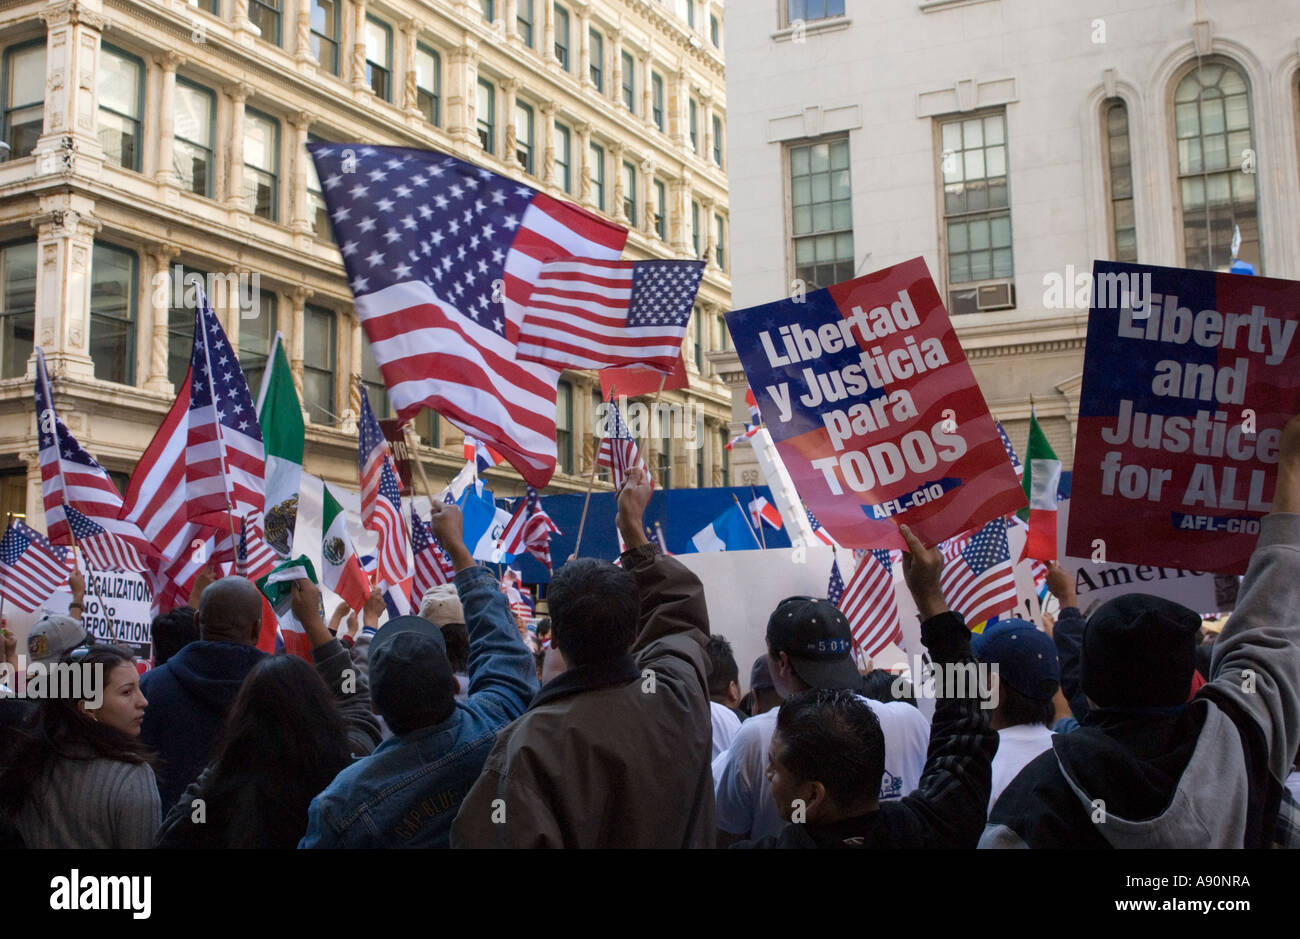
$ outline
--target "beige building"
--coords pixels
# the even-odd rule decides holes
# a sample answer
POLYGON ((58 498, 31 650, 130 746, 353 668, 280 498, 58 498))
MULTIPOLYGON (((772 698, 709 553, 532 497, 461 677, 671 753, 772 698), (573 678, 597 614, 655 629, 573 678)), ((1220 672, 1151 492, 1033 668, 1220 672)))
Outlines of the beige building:
MULTIPOLYGON (((60 413, 85 447, 124 484, 169 406, 188 363, 194 312, 184 304, 186 274, 211 276, 219 313, 255 393, 274 332, 282 331, 308 419, 306 469, 355 490, 357 396, 350 376, 362 375, 377 413, 386 413, 387 397, 359 326, 305 144, 312 139, 440 148, 601 212, 631 229, 627 257, 708 257, 708 267, 684 348, 691 388, 662 396, 699 419, 705 435, 698 451, 681 440, 649 440, 649 459, 666 485, 718 485, 724 481, 730 395, 705 355, 726 344, 721 315, 731 307, 721 3, 687 0, 671 4, 610 0, 160 0, 36 0, 0 4, 0 284, 0 507, 42 523, 32 401, 33 343, 45 348, 60 413)), ((559 467, 552 490, 583 489, 592 460, 594 409, 601 395, 594 373, 565 373, 559 395, 559 467)), ((462 464, 459 432, 426 411, 416 422, 431 483, 438 487, 462 464)), ((488 473, 499 495, 520 494, 523 485, 509 469, 488 473)))
MULTIPOLYGON (((1067 0, 771 0, 728 22, 728 120, 736 309, 789 295, 797 280, 818 288, 922 255, 940 289, 988 404, 1022 453, 1027 438, 1031 394, 1056 453, 1071 466, 1087 314, 1075 289, 1075 275, 1090 273, 1094 258, 1227 271, 1234 228, 1241 231, 1240 256, 1264 275, 1300 280, 1300 6, 1292 0, 1166 0, 1081 5, 1067 0)), ((714 365, 744 388, 735 354, 718 353, 714 365)), ((758 473, 742 453, 736 469, 741 483, 758 473)))

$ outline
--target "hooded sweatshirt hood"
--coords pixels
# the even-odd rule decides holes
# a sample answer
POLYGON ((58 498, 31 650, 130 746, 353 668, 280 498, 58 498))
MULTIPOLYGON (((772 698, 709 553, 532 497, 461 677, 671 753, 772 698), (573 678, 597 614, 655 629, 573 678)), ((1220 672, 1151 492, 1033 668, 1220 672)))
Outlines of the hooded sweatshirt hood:
POLYGON ((165 665, 182 689, 198 702, 215 713, 224 716, 248 673, 266 654, 254 646, 224 641, 199 641, 188 644, 165 665))

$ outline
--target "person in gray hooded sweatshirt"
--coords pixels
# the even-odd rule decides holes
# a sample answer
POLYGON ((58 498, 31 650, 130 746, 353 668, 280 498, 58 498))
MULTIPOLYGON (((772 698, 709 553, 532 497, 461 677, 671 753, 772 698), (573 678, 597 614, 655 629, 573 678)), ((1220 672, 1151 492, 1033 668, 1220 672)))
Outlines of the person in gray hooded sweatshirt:
POLYGON ((995 803, 979 845, 985 848, 1190 848, 1270 846, 1289 830, 1282 786, 1300 742, 1300 419, 1297 415, 1283 429, 1273 510, 1265 518, 1234 611, 1214 648, 1210 681, 1188 702, 1200 617, 1180 604, 1147 595, 1127 595, 1105 603, 1089 618, 1082 637, 1081 684, 1090 706, 1077 731, 1053 736, 1052 747, 1029 763, 995 803))

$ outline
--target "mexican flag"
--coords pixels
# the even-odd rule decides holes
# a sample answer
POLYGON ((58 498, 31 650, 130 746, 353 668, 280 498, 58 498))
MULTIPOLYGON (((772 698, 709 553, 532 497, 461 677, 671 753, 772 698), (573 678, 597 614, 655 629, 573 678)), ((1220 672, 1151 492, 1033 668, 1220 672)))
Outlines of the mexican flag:
POLYGON ((1057 521, 1058 491, 1062 468, 1061 463, 1052 449, 1035 415, 1031 409, 1031 424, 1022 480, 1022 485, 1029 503, 1028 508, 1019 510, 1017 516, 1028 522, 1029 529, 1022 558, 1030 558, 1052 562, 1058 558, 1057 535, 1057 521))
POLYGON ((304 452, 304 423, 302 411, 283 346, 281 333, 276 332, 257 402, 258 419, 262 432, 265 450, 265 493, 264 534, 266 542, 280 557, 289 557, 292 552, 304 452))
POLYGON ((286 652, 298 655, 311 663, 311 645, 303 627, 297 620, 291 609, 291 590, 294 582, 305 578, 315 584, 319 583, 310 560, 304 556, 279 561, 269 573, 256 582, 263 595, 264 607, 270 607, 279 625, 280 635, 286 652))
POLYGON ((359 561, 347 530, 346 515, 327 487, 323 485, 323 500, 321 566, 321 582, 336 594, 354 611, 359 611, 369 597, 371 588, 359 561))

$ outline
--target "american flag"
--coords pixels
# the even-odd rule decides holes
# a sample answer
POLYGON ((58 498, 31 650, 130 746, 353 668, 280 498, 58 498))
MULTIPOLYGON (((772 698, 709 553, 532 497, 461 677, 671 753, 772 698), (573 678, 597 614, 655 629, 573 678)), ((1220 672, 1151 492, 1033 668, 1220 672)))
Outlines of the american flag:
POLYGON ((269 574, 280 558, 265 540, 261 527, 250 524, 247 520, 241 519, 241 524, 234 567, 235 573, 248 579, 256 581, 269 574))
POLYGON ((583 258, 560 258, 544 262, 531 292, 519 335, 518 356, 549 366, 580 370, 645 365, 670 373, 678 361, 682 343, 705 264, 701 261, 662 260, 640 261, 606 261, 583 258))
POLYGON ((825 544, 834 547, 838 547, 838 543, 823 529, 820 523, 811 510, 805 506, 806 514, 814 536, 825 544))
POLYGON ((998 516, 979 529, 942 543, 940 547, 945 563, 941 578, 941 589, 950 608, 963 614, 967 623, 979 623, 1016 606, 1017 598, 1004 518, 998 516))
POLYGON ((428 524, 421 519, 411 504, 411 541, 414 558, 414 574, 412 596, 413 604, 418 606, 422 598, 427 591, 438 585, 452 582, 454 575, 453 565, 432 533, 428 524))
POLYGON ((185 453, 188 518, 210 525, 228 525, 227 512, 235 517, 260 516, 264 507, 264 449, 260 426, 243 371, 206 296, 200 295, 196 311, 191 363, 187 445, 185 453))
POLYGON ((52 543, 68 542, 71 534, 63 506, 70 505, 106 529, 125 539, 139 551, 149 554, 155 551, 136 525, 120 518, 122 498, 115 485, 104 470, 81 446, 68 430, 55 410, 43 350, 37 347, 35 395, 40 463, 47 535, 52 543))
POLYGON ((1023 466, 1016 453, 1005 429, 1000 421, 996 421, 995 423, 998 434, 1014 470, 1018 477, 1023 474, 1023 466))
POLYGON ((838 607, 842 598, 845 587, 841 572, 839 568, 837 559, 833 557, 832 564, 827 590, 827 599, 833 604, 838 607))
POLYGON ((27 612, 32 612, 44 603, 67 579, 73 564, 70 549, 54 545, 43 535, 18 520, 14 520, 0 538, 0 591, 5 599, 27 612))
POLYGON ((649 472, 611 394, 608 404, 604 431, 598 452, 596 466, 610 466, 612 482, 616 490, 621 486, 629 470, 638 466, 649 476, 649 472))
POLYGON ((499 545, 504 554, 517 555, 526 551, 551 570, 552 566, 549 544, 550 533, 562 533, 541 506, 538 491, 530 485, 499 540, 499 545))
POLYGON ((530 484, 541 488, 550 480, 556 465, 556 398, 559 369, 520 360, 515 352, 528 294, 546 260, 563 256, 615 261, 622 253, 628 231, 584 210, 449 155, 405 148, 315 143, 307 146, 314 159, 360 318, 398 415, 409 419, 425 406, 499 450, 530 484))
POLYGON ((149 569, 133 546, 119 536, 112 533, 71 506, 65 506, 66 520, 89 567, 102 571, 124 571, 142 573, 149 569))
POLYGON ((362 526, 378 534, 376 572, 377 584, 384 589, 401 585, 410 575, 407 553, 407 536, 401 511, 401 498, 396 475, 389 459, 384 436, 369 403, 366 390, 363 385, 360 389, 361 405, 358 458, 361 488, 362 526))
POLYGON ((877 549, 858 552, 857 565, 838 605, 849 621, 854 645, 867 656, 875 656, 892 642, 898 644, 902 642, 902 627, 894 588, 893 565, 901 552, 877 549))

